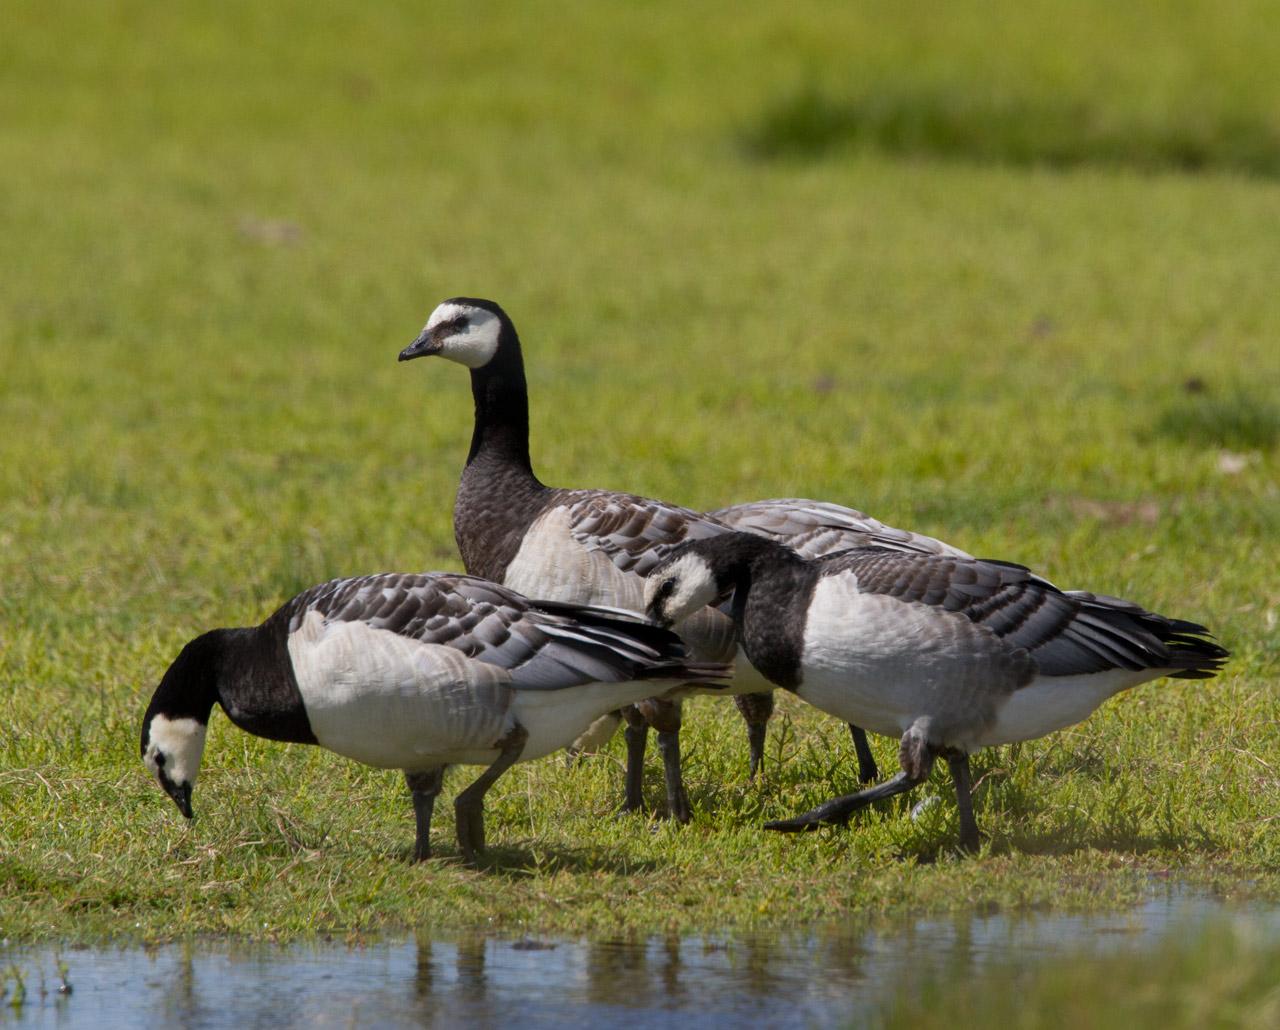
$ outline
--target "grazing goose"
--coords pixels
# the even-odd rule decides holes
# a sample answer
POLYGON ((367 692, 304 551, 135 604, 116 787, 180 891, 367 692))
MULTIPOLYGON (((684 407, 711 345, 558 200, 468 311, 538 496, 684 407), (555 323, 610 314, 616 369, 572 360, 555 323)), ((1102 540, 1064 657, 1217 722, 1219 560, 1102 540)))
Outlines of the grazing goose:
MULTIPOLYGON (((748 502, 709 512, 710 516, 731 529, 767 537, 785 545, 807 559, 857 547, 878 546, 910 553, 969 558, 967 553, 934 538, 885 525, 865 513, 833 503, 795 498, 748 502)), ((774 708, 772 692, 736 696, 735 700, 748 726, 751 771, 753 776, 763 757, 766 726, 774 708)), ((858 763, 859 782, 870 783, 878 779, 878 769, 864 730, 852 723, 848 723, 858 763)))
POLYGON ((455 799, 458 842, 465 861, 474 864, 484 845, 482 798, 501 773, 516 762, 537 758, 564 746, 604 712, 651 695, 658 679, 672 686, 728 677, 728 668, 684 661, 684 646, 676 635, 623 613, 528 600, 513 591, 475 577, 443 573, 385 574, 326 582, 294 597, 257 627, 208 631, 187 644, 166 672, 147 707, 140 736, 143 761, 186 818, 192 818, 191 795, 203 753, 208 720, 215 701, 238 727, 267 739, 315 744, 374 767, 404 769, 416 816, 415 860, 429 858, 429 831, 434 804, 448 764, 480 764, 489 767, 455 799))
POLYGON ((645 586, 646 612, 658 622, 676 623, 688 613, 731 596, 733 619, 747 657, 766 678, 823 710, 878 733, 900 737, 900 773, 881 785, 830 801, 796 818, 767 823, 766 828, 790 833, 847 821, 853 812, 879 799, 905 792, 926 778, 937 756, 947 757, 957 791, 962 845, 972 851, 979 843, 972 809, 968 755, 977 748, 1036 738, 1083 720, 1111 695, 1157 677, 1197 679, 1215 676, 1229 653, 1207 640, 1204 626, 1151 613, 1130 602, 1086 593, 1066 594, 1021 566, 1001 562, 905 553, 870 546, 811 560, 766 537, 737 533, 693 542, 674 550, 654 567, 645 586))

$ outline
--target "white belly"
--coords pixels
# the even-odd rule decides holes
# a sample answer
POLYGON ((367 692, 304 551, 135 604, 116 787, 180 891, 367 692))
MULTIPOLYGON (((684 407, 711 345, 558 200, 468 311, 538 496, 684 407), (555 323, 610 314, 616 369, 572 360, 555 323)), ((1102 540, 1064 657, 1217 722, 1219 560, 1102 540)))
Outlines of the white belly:
POLYGON ((1037 738, 1083 721, 1114 694, 1165 674, 1164 670, 1110 670, 1106 672, 1075 676, 1039 677, 1031 684, 1013 693, 997 711, 995 722, 989 727, 976 733, 964 750, 1037 738))
POLYGON ((516 692, 511 708, 514 718, 529 733, 522 756, 525 760, 538 758, 571 744, 601 716, 623 706, 662 694, 670 684, 657 681, 614 683, 591 683, 559 690, 521 690, 516 692))

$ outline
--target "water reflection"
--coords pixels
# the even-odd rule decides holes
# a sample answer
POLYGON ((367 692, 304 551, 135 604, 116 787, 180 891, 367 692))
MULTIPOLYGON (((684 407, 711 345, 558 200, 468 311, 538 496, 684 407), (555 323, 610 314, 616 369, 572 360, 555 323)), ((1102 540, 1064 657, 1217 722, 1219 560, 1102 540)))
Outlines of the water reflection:
POLYGON ((38 991, 39 978, 56 984, 54 952, 0 947, 0 970, 13 964, 27 972, 28 1000, 20 1009, 7 1011, 3 1021, 29 1027, 135 1027, 426 1026, 487 1025, 518 1021, 525 1026, 659 1026, 678 1020, 683 1026, 840 1025, 864 1020, 929 975, 977 973, 1015 957, 1027 962, 1068 951, 1086 956, 1145 949, 1212 919, 1247 920, 1256 933, 1280 941, 1280 911, 1233 912, 1207 899, 1171 893, 1129 913, 1094 916, 987 915, 948 920, 919 920, 893 930, 828 926, 810 932, 556 940, 420 933, 414 940, 357 947, 317 943, 287 947, 199 942, 160 947, 63 951, 75 992, 69 999, 38 991))

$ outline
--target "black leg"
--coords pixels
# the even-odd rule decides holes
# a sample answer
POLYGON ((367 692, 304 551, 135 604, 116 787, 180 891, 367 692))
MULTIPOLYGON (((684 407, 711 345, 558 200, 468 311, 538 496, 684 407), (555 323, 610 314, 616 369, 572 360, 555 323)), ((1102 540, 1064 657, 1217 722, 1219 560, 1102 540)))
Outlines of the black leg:
POLYGON ((644 759, 649 728, 642 713, 634 706, 628 706, 621 711, 626 722, 624 733, 627 749, 625 776, 624 797, 621 812, 644 812, 643 785, 644 759))
POLYGON ((517 724, 514 728, 498 745, 500 752, 499 757, 478 778, 459 794, 455 801, 456 828, 460 850, 466 863, 473 866, 477 864, 479 855, 484 851, 483 797, 501 774, 518 761, 528 736, 527 731, 517 724))
POLYGON ((796 817, 766 823, 764 828, 782 832, 801 832, 814 830, 823 824, 844 824, 854 812, 875 802, 908 791, 926 778, 931 770, 935 754, 927 739, 928 723, 921 721, 909 728, 900 741, 899 756, 902 771, 888 781, 853 794, 836 798, 796 817))
POLYGON ((956 789, 960 826, 960 844, 965 851, 974 852, 978 850, 980 843, 980 838, 972 806, 971 787, 971 777, 968 755, 948 756, 948 761, 956 789))
POLYGON ((803 814, 789 819, 766 822, 763 828, 783 832, 802 832, 815 830, 822 824, 844 825, 854 812, 876 801, 908 791, 922 781, 910 776, 904 771, 881 784, 850 795, 835 798, 803 814))
POLYGON ((668 816, 682 824, 687 824, 691 819, 691 807, 683 783, 679 737, 679 729, 658 732, 658 746, 662 757, 666 790, 668 816))
POLYGON ((875 782, 879 777, 878 767, 870 747, 865 730, 849 722, 848 725, 858 761, 858 774, 859 782, 866 784, 875 782))
POLYGON ((424 861, 430 857, 429 836, 435 801, 442 787, 445 767, 441 766, 432 770, 412 772, 406 771, 404 775, 411 797, 414 809, 416 826, 416 836, 414 852, 414 861, 424 861))
POLYGON ((637 707, 649 726, 657 731, 659 748, 663 763, 667 800, 667 816, 681 823, 687 823, 692 815, 683 784, 679 735, 682 719, 681 705, 679 701, 656 698, 650 698, 638 703, 637 707))
POLYGON ((774 701, 772 692, 761 692, 751 694, 735 695, 734 702, 747 725, 749 748, 749 778, 754 780, 761 767, 763 761, 767 724, 774 710, 774 701))

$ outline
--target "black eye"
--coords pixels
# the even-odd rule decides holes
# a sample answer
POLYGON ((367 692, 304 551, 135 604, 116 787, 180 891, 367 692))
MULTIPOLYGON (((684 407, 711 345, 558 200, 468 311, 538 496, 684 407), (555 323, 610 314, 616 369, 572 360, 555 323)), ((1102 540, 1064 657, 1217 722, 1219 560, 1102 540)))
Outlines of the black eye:
POLYGON ((666 579, 660 584, 656 594, 657 599, 664 600, 670 596, 674 592, 676 584, 674 579, 666 579))
POLYGON ((161 752, 157 751, 154 757, 154 760, 157 767, 162 768, 165 763, 165 755, 161 752))

